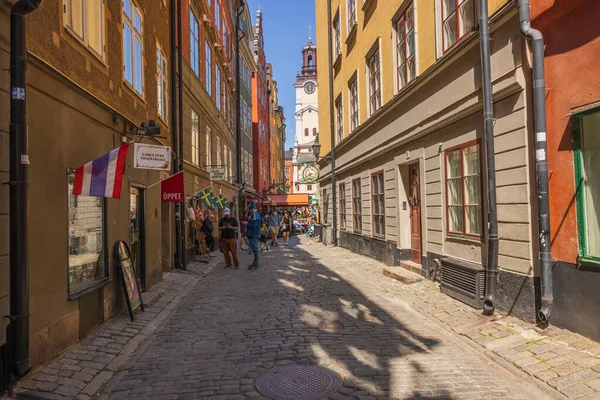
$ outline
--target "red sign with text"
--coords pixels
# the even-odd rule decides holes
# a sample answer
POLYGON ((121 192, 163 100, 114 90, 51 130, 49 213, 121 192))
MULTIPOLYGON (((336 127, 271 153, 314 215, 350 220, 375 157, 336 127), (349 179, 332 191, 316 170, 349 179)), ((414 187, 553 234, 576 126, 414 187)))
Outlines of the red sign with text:
POLYGON ((161 182, 161 196, 162 202, 182 202, 184 198, 184 173, 179 173, 161 182))

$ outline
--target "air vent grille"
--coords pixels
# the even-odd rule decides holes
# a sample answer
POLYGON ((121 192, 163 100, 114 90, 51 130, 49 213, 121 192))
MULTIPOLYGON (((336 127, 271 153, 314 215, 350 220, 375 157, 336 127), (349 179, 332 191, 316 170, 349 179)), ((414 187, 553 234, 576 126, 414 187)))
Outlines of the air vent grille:
POLYGON ((447 257, 441 259, 441 291, 459 300, 476 308, 482 308, 485 294, 485 267, 462 260, 447 257))

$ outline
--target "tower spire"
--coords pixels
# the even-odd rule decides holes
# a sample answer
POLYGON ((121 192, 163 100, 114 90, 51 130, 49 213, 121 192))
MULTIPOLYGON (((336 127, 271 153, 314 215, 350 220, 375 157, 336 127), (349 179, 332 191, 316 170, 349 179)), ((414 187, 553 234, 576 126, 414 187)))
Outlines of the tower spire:
POLYGON ((309 35, 308 42, 309 44, 313 44, 312 40, 311 27, 309 24, 309 35))

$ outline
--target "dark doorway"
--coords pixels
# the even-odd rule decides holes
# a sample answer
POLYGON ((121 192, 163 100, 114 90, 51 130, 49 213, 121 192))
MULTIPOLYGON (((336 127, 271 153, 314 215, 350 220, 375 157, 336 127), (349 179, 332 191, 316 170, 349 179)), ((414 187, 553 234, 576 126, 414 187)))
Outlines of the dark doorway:
POLYGON ((411 261, 421 265, 421 255, 422 251, 421 242, 421 213, 420 190, 420 182, 419 163, 409 165, 409 194, 410 210, 411 232, 411 261))
POLYGON ((136 187, 130 187, 130 247, 133 260, 133 263, 138 281, 143 292, 145 289, 146 281, 145 258, 145 246, 144 201, 144 193, 143 189, 136 187))

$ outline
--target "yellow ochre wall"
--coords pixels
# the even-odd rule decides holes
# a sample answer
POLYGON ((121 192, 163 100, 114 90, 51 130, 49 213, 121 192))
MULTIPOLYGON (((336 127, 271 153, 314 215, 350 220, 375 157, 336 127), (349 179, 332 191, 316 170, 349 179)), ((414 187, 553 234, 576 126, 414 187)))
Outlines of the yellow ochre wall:
MULTIPOLYGON (((348 40, 347 11, 347 0, 331 0, 331 16, 332 22, 339 11, 340 17, 342 51, 341 60, 334 70, 334 100, 342 93, 342 104, 344 116, 344 137, 349 135, 348 82, 357 70, 359 93, 359 127, 368 119, 366 56, 380 38, 382 106, 389 102, 395 96, 394 77, 394 36, 392 21, 399 10, 404 9, 409 1, 415 3, 415 27, 417 66, 417 77, 434 64, 436 60, 436 41, 435 2, 442 0, 366 0, 369 4, 363 8, 364 0, 356 0, 357 18, 357 31, 352 40, 348 40)), ((321 62, 317 64, 318 84, 323 89, 319 91, 319 109, 324 111, 319 113, 319 129, 323 156, 331 151, 329 136, 330 128, 329 108, 331 100, 329 94, 329 77, 327 51, 328 35, 327 0, 316 0, 316 28, 317 44, 321 51, 321 62)), ((509 1, 506 0, 488 0, 490 17, 509 1)), ((334 36, 332 31, 332 41, 334 36)))

